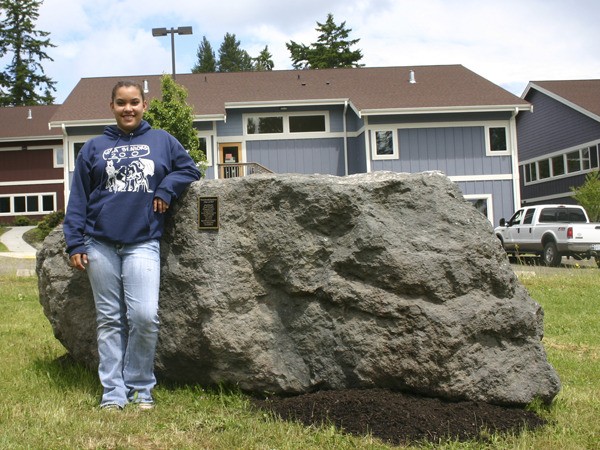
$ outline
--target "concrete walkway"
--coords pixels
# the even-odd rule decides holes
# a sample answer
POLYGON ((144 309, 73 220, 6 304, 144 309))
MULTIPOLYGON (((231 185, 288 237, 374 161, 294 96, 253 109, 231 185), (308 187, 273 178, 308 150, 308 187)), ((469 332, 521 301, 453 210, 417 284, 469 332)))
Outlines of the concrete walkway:
POLYGON ((34 226, 22 226, 18 227, 12 227, 0 236, 0 241, 8 248, 9 252, 0 252, 0 257, 6 257, 26 259, 35 259, 36 255, 36 249, 25 242, 22 237, 24 233, 34 228, 34 226))

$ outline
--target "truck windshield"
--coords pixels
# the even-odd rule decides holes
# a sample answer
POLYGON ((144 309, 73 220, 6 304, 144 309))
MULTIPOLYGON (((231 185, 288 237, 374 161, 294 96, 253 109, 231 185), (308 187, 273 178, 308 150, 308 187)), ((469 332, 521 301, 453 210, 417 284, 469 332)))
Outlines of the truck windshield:
POLYGON ((540 212, 539 223, 551 223, 555 222, 574 223, 572 222, 581 223, 585 223, 586 219, 585 215, 581 209, 575 208, 545 208, 540 212))

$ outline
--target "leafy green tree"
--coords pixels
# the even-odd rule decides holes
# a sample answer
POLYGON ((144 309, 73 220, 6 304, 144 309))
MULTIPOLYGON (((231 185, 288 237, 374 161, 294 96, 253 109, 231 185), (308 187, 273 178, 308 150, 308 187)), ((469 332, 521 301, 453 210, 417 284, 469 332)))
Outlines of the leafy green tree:
POLYGON ((163 75, 161 79, 161 87, 162 99, 154 98, 150 101, 149 107, 144 116, 153 128, 160 128, 166 130, 179 140, 204 174, 207 164, 206 156, 199 148, 199 141, 196 129, 193 126, 193 108, 187 104, 187 90, 182 86, 176 83, 170 75, 163 75))
POLYGON ((571 190, 574 194, 573 196, 578 203, 585 208, 591 221, 594 222, 600 222, 600 171, 594 171, 587 174, 584 184, 578 187, 572 187, 571 190))
POLYGON ((352 30, 346 28, 346 21, 336 26, 333 16, 330 12, 325 23, 321 23, 317 22, 318 27, 315 29, 321 33, 316 42, 308 46, 304 44, 299 44, 293 41, 285 44, 290 53, 294 69, 314 69, 329 68, 360 67, 364 65, 358 63, 363 57, 361 50, 351 50, 350 48, 358 43, 360 39, 354 39, 348 40, 349 35, 352 30))
POLYGON ((271 71, 274 67, 274 63, 272 59, 272 55, 269 51, 267 45, 260 53, 258 57, 254 58, 254 70, 259 71, 271 71))
POLYGON ((240 47, 240 41, 237 40, 235 34, 226 33, 223 41, 219 49, 219 58, 217 72, 237 72, 250 71, 254 70, 253 64, 253 60, 248 53, 240 47))
POLYGON ((217 68, 217 64, 214 51, 210 43, 204 35, 203 39, 199 47, 197 53, 198 60, 196 64, 192 69, 192 73, 205 73, 216 72, 217 68))
POLYGON ((48 32, 36 30, 34 25, 39 15, 38 11, 43 1, 31 0, 0 0, 0 56, 7 54, 12 56, 11 61, 0 74, 0 106, 24 106, 54 103, 54 98, 51 91, 56 91, 55 84, 45 73, 41 63, 45 60, 54 61, 45 51, 46 48, 55 47, 50 41, 48 32))

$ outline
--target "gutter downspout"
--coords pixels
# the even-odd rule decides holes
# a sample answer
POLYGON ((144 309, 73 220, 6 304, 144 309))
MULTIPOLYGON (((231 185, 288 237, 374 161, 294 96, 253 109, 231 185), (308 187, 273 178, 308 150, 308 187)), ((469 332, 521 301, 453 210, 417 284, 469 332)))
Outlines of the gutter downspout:
POLYGON ((349 175, 348 158, 348 143, 347 120, 346 116, 348 107, 348 100, 344 101, 343 117, 343 121, 344 143, 344 166, 345 164, 344 171, 345 169, 344 175, 349 175))
POLYGON ((63 176, 64 190, 63 188, 64 196, 64 209, 66 213, 66 211, 70 194, 70 178, 69 174, 70 162, 70 153, 68 150, 68 136, 65 124, 62 122, 61 126, 63 137, 63 176))
POLYGON ((519 112, 519 107, 517 106, 511 115, 510 122, 511 133, 510 134, 512 152, 511 150, 512 174, 514 197, 514 211, 517 211, 521 206, 520 180, 520 176, 518 154, 517 132, 516 121, 516 116, 519 112))
POLYGON ((364 134, 365 148, 366 170, 366 173, 372 173, 371 160, 371 156, 370 139, 371 131, 368 126, 369 124, 368 116, 364 117, 364 122, 363 129, 365 130, 364 134))

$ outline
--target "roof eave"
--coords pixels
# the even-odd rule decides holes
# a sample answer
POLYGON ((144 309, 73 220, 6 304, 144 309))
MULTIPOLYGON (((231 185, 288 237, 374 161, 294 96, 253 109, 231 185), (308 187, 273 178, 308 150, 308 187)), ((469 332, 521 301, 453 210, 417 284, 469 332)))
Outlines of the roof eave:
POLYGON ((225 102, 225 109, 264 108, 272 108, 275 106, 285 107, 294 106, 319 106, 344 105, 349 102, 349 98, 335 98, 333 99, 310 99, 296 100, 286 99, 267 101, 257 101, 235 102, 225 102))
POLYGON ((204 122, 221 121, 225 121, 226 115, 224 114, 207 114, 205 115, 194 115, 194 121, 197 122, 204 122))
POLYGON ((360 111, 360 116, 397 115, 430 114, 435 113, 471 113, 494 112, 509 112, 532 111, 532 105, 515 104, 513 105, 497 105, 467 106, 455 106, 433 107, 399 108, 369 109, 364 109, 360 111))
POLYGON ((88 119, 84 120, 77 120, 53 121, 49 122, 49 128, 54 128, 71 127, 94 126, 101 126, 114 125, 115 123, 114 119, 88 119))
POLYGON ((54 134, 56 135, 37 136, 33 137, 29 136, 20 136, 6 137, 0 138, 0 143, 20 141, 31 142, 41 141, 56 140, 62 140, 62 134, 54 134))

